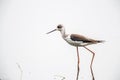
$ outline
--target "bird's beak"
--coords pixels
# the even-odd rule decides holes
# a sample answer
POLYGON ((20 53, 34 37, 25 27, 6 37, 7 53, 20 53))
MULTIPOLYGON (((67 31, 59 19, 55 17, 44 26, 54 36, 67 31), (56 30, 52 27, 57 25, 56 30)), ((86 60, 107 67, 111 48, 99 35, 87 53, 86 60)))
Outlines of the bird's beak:
POLYGON ((46 33, 47 34, 51 33, 57 30, 58 29, 55 29, 51 31, 46 33))

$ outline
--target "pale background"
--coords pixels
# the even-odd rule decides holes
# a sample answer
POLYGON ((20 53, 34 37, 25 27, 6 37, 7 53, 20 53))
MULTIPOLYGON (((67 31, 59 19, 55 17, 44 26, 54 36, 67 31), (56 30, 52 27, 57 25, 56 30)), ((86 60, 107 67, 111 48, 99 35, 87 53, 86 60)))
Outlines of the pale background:
MULTIPOLYGON (((87 46, 96 53, 96 54, 93 66, 94 73, 96 80, 120 80, 120 0, 0 0, 0 79, 5 80, 20 80, 20 70, 17 64, 19 64, 23 71, 23 80, 60 80, 64 77, 67 78, 63 80, 75 80, 76 74, 76 67, 77 61, 76 52, 76 48, 67 44, 64 40, 63 41, 59 32, 55 32, 48 35, 45 33, 55 28, 59 24, 63 24, 66 28, 67 33, 76 33, 84 35, 91 38, 105 40, 106 42, 102 44, 87 46)), ((81 69, 79 80, 92 80, 91 77, 89 66, 92 55, 87 51, 83 48, 79 48, 81 61, 80 65, 81 69)))

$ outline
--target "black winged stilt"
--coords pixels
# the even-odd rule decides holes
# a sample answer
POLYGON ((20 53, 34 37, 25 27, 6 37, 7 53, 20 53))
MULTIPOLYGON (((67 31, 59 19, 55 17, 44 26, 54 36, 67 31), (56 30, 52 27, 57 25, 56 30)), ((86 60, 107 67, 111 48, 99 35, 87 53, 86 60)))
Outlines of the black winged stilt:
POLYGON ((78 80, 80 67, 79 66, 80 61, 79 56, 78 46, 79 47, 83 47, 93 54, 92 59, 90 64, 90 68, 92 77, 92 80, 95 80, 92 68, 92 66, 95 54, 94 52, 86 47, 88 45, 99 43, 100 43, 104 42, 101 40, 97 40, 89 38, 86 37, 78 34, 67 34, 65 33, 65 29, 63 25, 59 24, 56 29, 53 30, 47 33, 48 34, 55 31, 60 31, 61 34, 63 39, 68 43, 71 45, 76 47, 77 51, 77 60, 78 58, 77 65, 77 73, 76 80, 78 80))

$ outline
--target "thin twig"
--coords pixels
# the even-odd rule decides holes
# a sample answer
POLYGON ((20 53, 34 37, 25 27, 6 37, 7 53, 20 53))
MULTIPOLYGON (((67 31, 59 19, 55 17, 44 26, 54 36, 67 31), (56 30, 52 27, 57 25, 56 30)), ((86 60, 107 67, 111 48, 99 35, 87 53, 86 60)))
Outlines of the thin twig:
POLYGON ((93 61, 94 59, 95 53, 86 47, 84 45, 84 48, 91 52, 93 54, 90 66, 92 76, 92 80, 95 80, 92 68, 93 61))
POLYGON ((20 65, 21 64, 16 63, 21 73, 20 78, 20 80, 22 80, 23 75, 23 71, 20 65))
POLYGON ((76 47, 77 51, 77 60, 78 58, 77 67, 77 73, 76 80, 78 80, 79 76, 79 69, 80 71, 79 64, 80 63, 79 54, 78 47, 76 47))

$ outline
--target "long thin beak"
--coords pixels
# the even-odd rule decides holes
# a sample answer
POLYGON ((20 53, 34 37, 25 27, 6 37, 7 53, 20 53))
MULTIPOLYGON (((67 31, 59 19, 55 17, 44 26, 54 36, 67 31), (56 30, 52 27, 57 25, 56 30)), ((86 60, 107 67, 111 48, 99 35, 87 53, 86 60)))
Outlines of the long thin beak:
POLYGON ((51 31, 47 33, 45 34, 47 34, 51 33, 57 30, 58 29, 55 29, 51 31))

